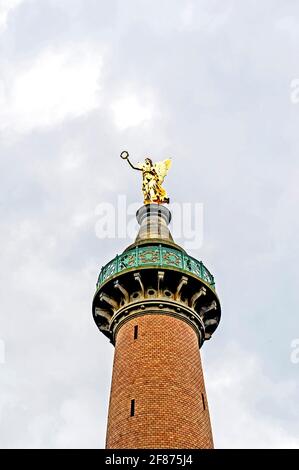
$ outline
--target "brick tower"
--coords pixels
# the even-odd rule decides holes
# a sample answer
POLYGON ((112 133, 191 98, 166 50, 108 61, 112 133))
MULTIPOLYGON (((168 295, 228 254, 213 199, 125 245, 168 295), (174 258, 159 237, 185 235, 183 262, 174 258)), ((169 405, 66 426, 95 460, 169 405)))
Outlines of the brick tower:
POLYGON ((115 348, 106 442, 106 448, 213 448, 213 441, 200 354, 200 349, 205 340, 210 339, 220 320, 220 305, 215 290, 214 278, 203 264, 190 256, 174 242, 168 227, 171 217, 170 211, 162 204, 146 204, 137 211, 137 218, 140 228, 135 243, 103 267, 100 273, 93 302, 93 317, 100 331, 109 338, 115 348))

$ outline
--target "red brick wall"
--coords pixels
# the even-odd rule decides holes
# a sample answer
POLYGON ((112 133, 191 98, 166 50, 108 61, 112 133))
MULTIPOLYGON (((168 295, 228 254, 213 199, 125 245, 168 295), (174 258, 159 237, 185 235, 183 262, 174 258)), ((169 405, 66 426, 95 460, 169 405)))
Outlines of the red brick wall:
POLYGON ((155 314, 149 314, 133 318, 120 327, 116 340, 107 433, 107 448, 213 448, 212 434, 197 337, 195 331, 185 322, 172 316, 155 314), (130 417, 131 399, 135 399, 135 415, 130 417), (134 325, 138 325, 138 338, 134 340, 134 325), (205 411, 203 407, 202 393, 204 395, 205 411))

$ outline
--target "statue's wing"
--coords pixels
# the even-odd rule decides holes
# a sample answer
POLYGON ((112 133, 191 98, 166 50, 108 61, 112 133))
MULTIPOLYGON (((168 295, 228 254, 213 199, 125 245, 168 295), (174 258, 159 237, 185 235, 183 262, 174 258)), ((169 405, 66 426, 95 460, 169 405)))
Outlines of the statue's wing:
POLYGON ((159 162, 155 163, 154 166, 155 169, 159 179, 160 184, 162 184, 166 175, 171 167, 172 163, 172 160, 170 159, 166 159, 166 160, 159 162))

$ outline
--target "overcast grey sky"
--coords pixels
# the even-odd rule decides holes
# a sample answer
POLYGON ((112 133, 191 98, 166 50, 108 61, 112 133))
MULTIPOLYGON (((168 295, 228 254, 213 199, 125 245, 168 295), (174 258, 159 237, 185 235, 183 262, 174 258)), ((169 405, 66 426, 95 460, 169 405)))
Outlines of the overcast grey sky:
POLYGON ((149 0, 0 0, 0 156, 1 197, 0 414, 0 447, 51 448, 104 447, 105 432, 113 354, 113 348, 97 330, 91 316, 91 304, 99 268, 127 246, 131 239, 100 239, 96 237, 97 207, 105 201, 116 205, 118 194, 127 195, 128 203, 142 202, 138 178, 119 158, 120 151, 127 148, 135 161, 149 154, 155 161, 171 156, 174 164, 165 184, 173 201, 204 204, 203 245, 189 253, 204 262, 214 275, 222 306, 222 321, 212 340, 204 345, 202 352, 215 444, 219 448, 248 447, 299 447, 299 355, 291 345, 299 336, 298 307, 298 247, 299 161, 298 157, 299 87, 299 3, 294 0, 149 0))

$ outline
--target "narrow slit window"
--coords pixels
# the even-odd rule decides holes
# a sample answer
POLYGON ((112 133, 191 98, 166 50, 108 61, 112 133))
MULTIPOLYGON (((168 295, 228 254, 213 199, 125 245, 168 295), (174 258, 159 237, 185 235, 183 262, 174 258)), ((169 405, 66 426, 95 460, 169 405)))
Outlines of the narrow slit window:
POLYGON ((135 325, 134 328, 134 339, 135 341, 138 337, 138 325, 135 325))
POLYGON ((130 412, 130 416, 133 417, 135 414, 135 399, 132 399, 131 402, 130 412))
POLYGON ((205 410, 206 406, 205 405, 205 398, 203 392, 202 395, 201 393, 202 397, 203 410, 205 410))

